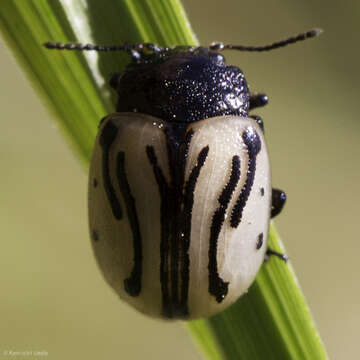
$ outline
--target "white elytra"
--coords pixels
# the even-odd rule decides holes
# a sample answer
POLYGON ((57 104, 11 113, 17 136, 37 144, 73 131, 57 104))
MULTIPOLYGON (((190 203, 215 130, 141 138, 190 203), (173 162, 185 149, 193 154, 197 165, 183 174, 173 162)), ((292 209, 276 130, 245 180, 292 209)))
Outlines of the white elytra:
MULTIPOLYGON (((196 181, 191 217, 191 228, 189 250, 189 279, 186 303, 188 311, 186 319, 191 319, 210 316, 226 308, 247 291, 263 262, 266 250, 271 206, 271 181, 268 155, 262 131, 253 119, 236 116, 219 116, 189 124, 188 129, 194 132, 190 142, 185 170, 185 183, 198 161, 199 152, 208 146, 208 154, 196 181), (228 284, 228 291, 223 300, 219 303, 213 294, 209 294, 209 240, 214 213, 220 206, 219 197, 229 180, 232 169, 232 159, 236 154, 240 159, 240 178, 230 199, 217 241, 217 271, 221 279, 228 284), (231 213, 248 177, 248 150, 243 138, 244 131, 257 133, 261 141, 261 149, 256 157, 256 168, 253 184, 243 212, 240 224, 235 228, 230 226, 231 213), (263 245, 257 250, 259 234, 263 234, 263 245)), ((152 116, 135 113, 115 113, 108 116, 102 123, 96 140, 90 168, 89 185, 89 220, 90 232, 97 235, 92 240, 95 256, 106 280, 121 298, 143 313, 151 316, 164 318, 163 290, 160 278, 162 219, 161 208, 161 197, 153 166, 145 149, 152 146, 159 166, 167 183, 171 183, 165 130, 168 123, 152 116), (124 152, 124 167, 131 194, 134 200, 141 238, 142 258, 141 289, 135 297, 125 291, 124 280, 130 277, 134 266, 134 251, 133 230, 129 222, 126 202, 120 188, 116 166, 118 152, 124 152), (104 151, 99 142, 102 131, 110 121, 117 132, 108 152, 108 170, 115 195, 121 206, 123 216, 120 220, 115 218, 105 189, 106 185, 103 172, 104 151)), ((171 278, 168 284, 171 290, 171 278)))

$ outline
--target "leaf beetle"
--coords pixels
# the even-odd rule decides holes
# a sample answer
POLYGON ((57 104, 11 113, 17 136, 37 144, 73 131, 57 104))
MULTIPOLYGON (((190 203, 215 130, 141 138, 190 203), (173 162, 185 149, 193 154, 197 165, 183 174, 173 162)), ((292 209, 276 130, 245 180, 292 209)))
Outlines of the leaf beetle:
POLYGON ((285 192, 271 187, 270 165, 264 137, 263 121, 259 116, 249 115, 249 111, 267 104, 267 95, 250 93, 243 71, 235 66, 228 66, 221 52, 228 49, 244 51, 267 51, 316 36, 321 30, 314 30, 265 46, 245 46, 214 43, 207 47, 184 46, 162 47, 150 43, 112 46, 55 43, 49 42, 44 44, 48 49, 69 50, 124 51, 130 54, 131 62, 122 73, 116 74, 110 79, 110 85, 118 95, 116 112, 105 117, 100 123, 90 166, 88 199, 89 205, 89 225, 95 256, 106 280, 119 296, 141 312, 151 316, 167 319, 191 319, 213 315, 233 303, 249 288, 266 256, 275 255, 286 260, 286 256, 267 248, 267 236, 270 218, 279 214, 286 200, 285 192))

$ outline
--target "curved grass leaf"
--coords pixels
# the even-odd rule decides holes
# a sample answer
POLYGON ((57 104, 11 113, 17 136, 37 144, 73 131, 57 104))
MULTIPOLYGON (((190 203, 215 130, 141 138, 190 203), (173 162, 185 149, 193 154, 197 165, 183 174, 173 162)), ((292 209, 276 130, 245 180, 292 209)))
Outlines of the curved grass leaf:
MULTIPOLYGON (((9 47, 52 112, 61 128, 83 163, 87 167, 100 119, 114 109, 114 102, 106 85, 111 73, 121 71, 128 60, 127 55, 118 53, 83 53, 50 51, 43 48, 42 44, 47 41, 78 42, 108 44, 117 44, 125 42, 154 42, 162 45, 185 44, 197 44, 196 39, 191 29, 179 0, 109 0, 105 2, 93 0, 3 0, 0 9, 0 29, 9 47)), ((206 357, 212 359, 326 359, 326 353, 313 324, 310 314, 290 265, 272 258, 269 263, 264 265, 248 293, 226 311, 211 318, 191 322, 187 325, 206 357)), ((272 225, 270 233, 270 245, 276 250, 281 250, 278 238, 272 225)))

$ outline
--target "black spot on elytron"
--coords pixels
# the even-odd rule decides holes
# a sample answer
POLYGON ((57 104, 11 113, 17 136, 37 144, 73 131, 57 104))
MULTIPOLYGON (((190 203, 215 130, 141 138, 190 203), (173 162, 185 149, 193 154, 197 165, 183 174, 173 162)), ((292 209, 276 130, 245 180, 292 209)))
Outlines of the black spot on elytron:
POLYGON ((258 250, 262 247, 263 243, 263 233, 260 233, 258 236, 257 242, 256 245, 256 249, 258 250))
POLYGON ((232 167, 229 180, 218 199, 220 205, 213 215, 210 232, 209 249, 209 261, 208 265, 209 275, 209 293, 215 297, 217 302, 221 303, 228 293, 228 282, 224 282, 220 277, 218 273, 217 258, 217 244, 219 235, 225 219, 226 210, 240 178, 240 160, 239 156, 234 156, 232 159, 232 167))
POLYGON ((111 182, 109 164, 109 158, 110 150, 111 146, 117 137, 118 129, 110 120, 103 128, 101 133, 99 142, 102 149, 102 173, 105 191, 113 213, 114 217, 119 221, 122 217, 122 211, 120 203, 116 196, 114 188, 111 182))
POLYGON ((255 129, 250 127, 243 132, 242 137, 244 142, 247 147, 249 160, 248 161, 248 167, 246 180, 238 199, 232 210, 230 223, 232 228, 236 228, 240 223, 242 218, 242 214, 245 207, 251 191, 253 184, 255 176, 256 168, 256 158, 261 149, 261 140, 255 129))
POLYGON ((161 202, 160 209, 161 234, 160 247, 160 279, 162 295, 162 314, 166 317, 188 317, 188 296, 190 259, 188 253, 190 244, 191 222, 195 188, 200 171, 204 164, 209 150, 208 146, 203 148, 198 155, 197 163, 190 172, 188 179, 185 184, 185 170, 188 151, 193 134, 192 130, 187 131, 185 127, 181 127, 169 125, 165 130, 167 142, 169 172, 171 177, 168 184, 158 163, 153 146, 147 146, 146 150, 149 161, 153 168, 154 175, 158 185, 161 202))
POLYGON ((93 229, 91 233, 92 240, 93 239, 96 243, 99 239, 98 233, 97 231, 93 229))
POLYGON ((265 192, 264 188, 262 186, 260 189, 261 196, 264 196, 265 192))
POLYGON ((96 178, 94 178, 93 181, 93 187, 97 187, 98 183, 96 178))
POLYGON ((125 152, 119 152, 117 156, 116 173, 121 193, 124 199, 128 218, 133 237, 134 265, 130 277, 124 280, 124 286, 127 293, 132 296, 138 296, 141 291, 142 267, 142 240, 139 223, 136 207, 135 200, 131 192, 131 189, 127 177, 125 169, 125 152))

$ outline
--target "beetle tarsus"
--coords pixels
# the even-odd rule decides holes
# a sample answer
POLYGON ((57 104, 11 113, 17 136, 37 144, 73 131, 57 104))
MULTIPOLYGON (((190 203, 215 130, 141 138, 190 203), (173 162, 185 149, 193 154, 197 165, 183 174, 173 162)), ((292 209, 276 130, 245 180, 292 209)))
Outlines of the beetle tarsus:
POLYGON ((286 262, 289 260, 289 257, 285 254, 275 251, 269 248, 268 248, 266 252, 266 254, 264 260, 265 262, 269 261, 270 257, 271 256, 275 256, 286 262))

